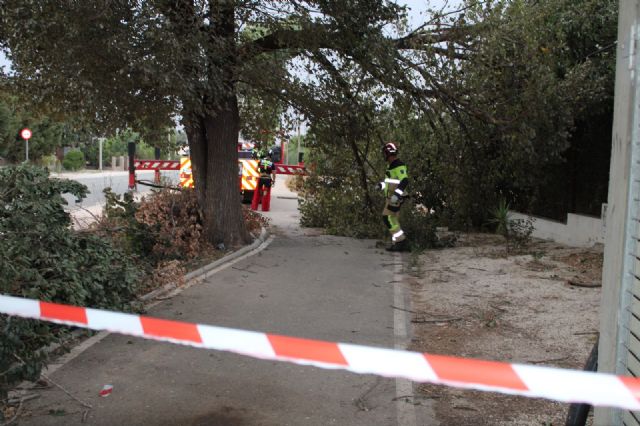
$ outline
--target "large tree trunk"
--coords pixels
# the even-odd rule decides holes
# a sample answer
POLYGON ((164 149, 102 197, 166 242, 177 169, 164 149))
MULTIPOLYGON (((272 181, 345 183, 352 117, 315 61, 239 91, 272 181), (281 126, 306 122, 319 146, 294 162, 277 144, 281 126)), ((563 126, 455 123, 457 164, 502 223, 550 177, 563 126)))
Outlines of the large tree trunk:
POLYGON ((237 148, 239 129, 239 115, 236 94, 226 99, 222 104, 221 109, 215 117, 209 116, 205 117, 205 126, 208 144, 207 161, 207 182, 203 207, 205 215, 205 232, 209 241, 216 243, 223 242, 228 245, 246 244, 250 239, 243 219, 238 171, 238 159, 237 148))
POLYGON ((237 146, 240 123, 235 83, 236 50, 235 41, 235 6, 233 1, 210 1, 208 14, 210 34, 210 43, 206 46, 209 61, 207 73, 210 80, 214 81, 222 76, 223 90, 213 93, 206 89, 201 95, 202 108, 200 113, 184 114, 186 130, 190 147, 194 180, 199 204, 203 214, 205 235, 208 241, 216 246, 223 243, 227 248, 249 243, 250 237, 245 225, 241 207, 237 146))
POLYGON ((203 214, 205 235, 208 241, 217 246, 222 243, 228 248, 248 243, 250 238, 244 222, 240 196, 237 147, 239 127, 239 115, 236 95, 230 95, 222 102, 216 115, 210 114, 188 121, 186 128, 191 154, 195 185, 199 203, 203 214))

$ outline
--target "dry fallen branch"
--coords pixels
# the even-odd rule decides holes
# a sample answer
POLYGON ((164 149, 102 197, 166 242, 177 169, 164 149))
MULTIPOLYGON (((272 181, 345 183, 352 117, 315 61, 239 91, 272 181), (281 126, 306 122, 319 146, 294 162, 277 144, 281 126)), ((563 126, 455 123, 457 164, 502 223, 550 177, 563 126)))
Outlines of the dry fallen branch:
POLYGON ((501 312, 509 312, 505 309, 492 304, 489 304, 490 307, 501 312))
POLYGON ((566 356, 564 357, 549 359, 534 361, 528 361, 528 363, 533 364, 538 364, 554 362, 563 361, 568 359, 569 357, 570 356, 566 356))
MULTIPOLYGON (((43 373, 41 373, 41 376, 50 383, 54 385, 64 392, 68 396, 79 403, 85 408, 92 409, 92 405, 89 404, 72 395, 71 393, 62 386, 43 373)), ((24 360, 16 354, 14 352, 13 356, 21 363, 26 364, 24 360)))
POLYGON ((427 323, 434 323, 453 322, 463 320, 463 318, 445 318, 441 319, 419 319, 413 320, 410 322, 418 324, 427 323))
POLYGON ((472 411, 478 411, 478 409, 472 407, 466 406, 457 405, 453 405, 452 408, 461 410, 472 411))
POLYGON ((90 409, 94 408, 89 404, 76 397, 73 395, 67 390, 62 386, 43 373, 41 373, 41 376, 64 392, 67 395, 71 398, 79 403, 84 407, 90 409))
POLYGON ((13 423, 19 416, 23 407, 23 402, 21 399, 17 408, 15 411, 14 415, 8 420, 7 421, 0 424, 2 426, 7 426, 13 423))
POLYGON ((38 394, 29 394, 21 397, 11 398, 7 401, 9 405, 10 404, 13 404, 25 402, 35 399, 39 398, 41 396, 38 394))
POLYGON ((603 286, 601 285, 603 284, 595 282, 589 283, 583 282, 575 280, 576 279, 569 279, 565 282, 570 285, 573 286, 587 288, 595 288, 603 286))
POLYGON ((390 305, 391 308, 406 312, 414 314, 417 314, 417 312, 410 310, 400 308, 393 305, 390 305))

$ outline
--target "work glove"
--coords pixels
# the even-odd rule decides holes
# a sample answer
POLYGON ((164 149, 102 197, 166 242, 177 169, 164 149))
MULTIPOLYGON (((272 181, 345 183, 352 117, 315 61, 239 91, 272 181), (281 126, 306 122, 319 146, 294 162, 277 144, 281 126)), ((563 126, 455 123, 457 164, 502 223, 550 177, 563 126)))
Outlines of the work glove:
POLYGON ((401 197, 396 194, 392 194, 390 198, 390 204, 394 206, 395 206, 399 205, 401 201, 401 197))

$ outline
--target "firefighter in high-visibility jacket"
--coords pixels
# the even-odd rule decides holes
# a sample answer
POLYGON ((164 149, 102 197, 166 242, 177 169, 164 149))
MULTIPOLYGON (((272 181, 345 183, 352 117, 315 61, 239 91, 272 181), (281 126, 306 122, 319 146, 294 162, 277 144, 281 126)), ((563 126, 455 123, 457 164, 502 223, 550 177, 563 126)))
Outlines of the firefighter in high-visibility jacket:
POLYGON ((392 243, 385 248, 390 251, 405 251, 409 249, 408 242, 405 234, 400 225, 399 218, 400 209, 403 203, 409 181, 406 166, 398 157, 398 149, 394 143, 386 143, 383 148, 383 153, 388 165, 385 175, 385 181, 380 183, 380 187, 385 191, 386 201, 383 211, 383 220, 391 235, 392 243))
POLYGON ((256 189, 252 201, 251 207, 253 210, 257 210, 260 203, 262 206, 262 211, 269 211, 270 207, 270 194, 272 185, 274 185, 276 176, 274 163, 271 161, 271 157, 263 154, 258 164, 258 171, 260 175, 256 189))

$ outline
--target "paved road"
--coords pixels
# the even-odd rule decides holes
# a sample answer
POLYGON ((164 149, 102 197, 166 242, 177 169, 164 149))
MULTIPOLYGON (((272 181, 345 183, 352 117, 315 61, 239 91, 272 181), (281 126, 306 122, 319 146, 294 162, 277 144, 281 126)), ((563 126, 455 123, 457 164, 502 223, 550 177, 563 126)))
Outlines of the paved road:
MULTIPOLYGON (((406 396, 412 393, 411 383, 404 381, 249 358, 238 355, 179 346, 116 335, 110 335, 85 350, 50 375, 70 393, 93 406, 82 424, 83 406, 55 387, 41 391, 41 397, 25 405, 28 416, 20 420, 20 425, 120 425, 399 425, 432 424, 427 406, 414 406, 406 396), (105 399, 97 394, 104 384, 114 385, 113 394, 105 399)), ((218 272, 207 280, 152 308, 149 313, 153 316, 317 339, 390 347, 403 346, 406 321, 403 312, 390 307, 404 302, 399 273, 402 268, 401 258, 376 249, 374 241, 325 236, 314 230, 298 228, 297 199, 279 183, 273 195, 271 213, 274 239, 267 248, 218 272)))
MULTIPOLYGON (((65 178, 75 180, 87 186, 89 190, 89 194, 81 203, 77 204, 74 197, 67 194, 65 198, 68 202, 71 209, 78 205, 85 207, 92 206, 104 203, 103 188, 110 187, 116 194, 122 194, 128 191, 128 171, 108 171, 103 172, 91 171, 71 173, 52 174, 53 177, 65 178)), ((142 180, 153 181, 154 171, 137 171, 136 174, 137 179, 142 180)), ((178 172, 172 171, 162 171, 162 176, 168 179, 172 182, 177 183, 178 179, 178 172)), ((138 185, 138 193, 145 193, 150 191, 150 187, 142 185, 138 185)))
MULTIPOLYGON (((75 197, 69 194, 62 194, 68 203, 65 209, 72 214, 75 228, 83 228, 95 221, 95 217, 101 214, 105 201, 103 190, 105 188, 110 187, 114 193, 121 195, 128 191, 128 184, 129 176, 127 171, 105 171, 101 172, 93 171, 83 171, 85 172, 52 174, 53 177, 75 180, 87 186, 89 192, 86 198, 77 203, 75 197)), ((163 179, 168 183, 177 185, 179 179, 177 171, 161 171, 163 179)), ((153 181, 154 175, 154 171, 136 171, 137 180, 153 181)), ((139 184, 136 193, 138 195, 144 195, 150 191, 151 187, 139 184)))

